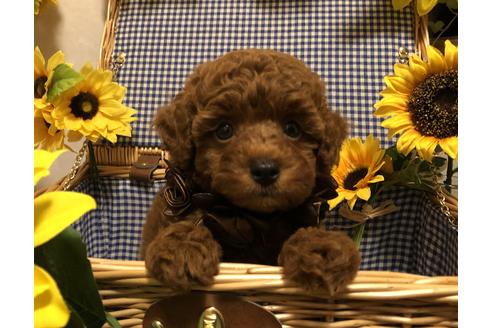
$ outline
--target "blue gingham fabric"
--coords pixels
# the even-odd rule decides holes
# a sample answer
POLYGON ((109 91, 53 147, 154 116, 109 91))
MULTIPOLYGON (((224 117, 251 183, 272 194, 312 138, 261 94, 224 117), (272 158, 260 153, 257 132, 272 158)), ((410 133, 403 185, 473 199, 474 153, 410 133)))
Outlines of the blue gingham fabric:
MULTIPOLYGON (((154 113, 160 105, 172 99, 182 87, 186 78, 196 65, 236 49, 247 48, 270 48, 295 55, 320 75, 327 87, 327 98, 331 109, 342 114, 350 124, 350 135, 364 138, 370 133, 382 140, 382 147, 390 146, 396 140, 386 140, 386 130, 380 127, 381 120, 373 115, 373 104, 379 100, 379 92, 384 88, 383 77, 391 73, 400 47, 406 47, 411 53, 414 49, 413 15, 409 7, 402 11, 393 11, 390 0, 167 0, 121 0, 116 33, 115 56, 121 52, 126 53, 126 60, 118 75, 118 82, 128 88, 124 102, 137 110, 138 120, 133 123, 133 138, 119 140, 120 145, 155 147, 160 146, 160 140, 150 127, 154 113)), ((404 271, 433 275, 455 274, 457 270, 456 252, 457 244, 457 233, 448 227, 444 216, 419 193, 406 190, 392 190, 381 198, 394 199, 403 210, 368 223, 361 250, 363 256, 362 269, 404 271)), ((138 253, 138 244, 145 214, 161 183, 144 187, 125 180, 103 178, 102 183, 104 192, 97 191, 98 209, 76 223, 88 245, 89 256, 128 260, 135 259, 138 253)), ((334 213, 330 213, 324 222, 329 226, 348 224, 334 213)), ((97 190, 88 181, 79 186, 79 190, 90 193, 97 190)))

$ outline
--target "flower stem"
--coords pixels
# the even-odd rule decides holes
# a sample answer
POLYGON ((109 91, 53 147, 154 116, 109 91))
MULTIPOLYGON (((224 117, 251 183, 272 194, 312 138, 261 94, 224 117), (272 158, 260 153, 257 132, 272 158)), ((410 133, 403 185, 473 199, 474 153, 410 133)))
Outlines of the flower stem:
POLYGON ((453 160, 452 158, 448 156, 447 168, 445 184, 445 188, 449 191, 447 192, 451 192, 452 179, 453 173, 453 160))
POLYGON ((357 249, 359 249, 363 237, 365 225, 365 222, 364 222, 356 226, 355 230, 354 241, 356 245, 357 249))

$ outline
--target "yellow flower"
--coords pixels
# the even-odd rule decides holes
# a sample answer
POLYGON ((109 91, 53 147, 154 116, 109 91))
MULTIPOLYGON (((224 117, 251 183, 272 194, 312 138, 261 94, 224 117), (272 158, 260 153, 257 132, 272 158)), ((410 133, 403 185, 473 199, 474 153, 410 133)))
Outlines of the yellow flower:
POLYGON ((44 99, 46 99, 46 93, 47 89, 51 82, 53 74, 54 69, 60 64, 64 64, 64 55, 62 51, 58 51, 49 58, 46 66, 46 63, 44 57, 39 48, 40 47, 36 47, 34 53, 34 94, 35 104, 39 107, 44 107, 44 103, 39 101, 44 99))
MULTIPOLYGON (((49 241, 89 210, 95 209, 96 204, 93 198, 87 195, 74 192, 64 192, 61 191, 45 193, 34 199, 34 247, 37 247, 49 241)), ((36 328, 53 327, 65 327, 69 319, 70 313, 68 308, 65 303, 56 283, 47 271, 39 266, 34 265, 34 325, 36 328)), ((42 150, 35 150, 34 157, 34 181, 35 185, 41 178, 49 175, 49 167, 63 151, 59 151, 52 153, 42 150)))
POLYGON ((445 43, 445 55, 431 45, 427 49, 428 59, 426 63, 416 55, 410 56, 409 65, 396 63, 394 67, 394 75, 385 77, 387 88, 381 92, 382 98, 375 106, 375 116, 391 116, 380 124, 387 129, 390 140, 395 134, 400 134, 397 144, 397 150, 407 156, 412 150, 416 148, 418 155, 430 162, 437 145, 452 158, 456 160, 458 153, 458 49, 448 39, 445 43))
POLYGON ((41 110, 35 109, 34 116, 34 146, 44 150, 53 151, 61 149, 64 147, 64 131, 56 129, 54 125, 48 123, 45 119, 41 110))
POLYGON ((90 64, 86 64, 81 70, 81 73, 84 78, 80 83, 65 92, 54 100, 54 109, 52 114, 56 128, 61 130, 66 128, 67 129, 78 132, 93 142, 97 141, 101 136, 107 139, 113 143, 117 142, 117 135, 127 136, 131 137, 131 128, 130 123, 137 119, 133 116, 135 110, 122 104, 126 89, 112 81, 112 72, 99 69, 94 70, 90 64))
MULTIPOLYGON (((427 15, 436 5, 438 2, 438 0, 417 0, 416 4, 417 12, 419 16, 427 15)), ((392 0, 392 4, 394 9, 396 10, 400 10, 408 6, 411 1, 412 0, 392 0)))
POLYGON ((346 140, 343 144, 340 153, 340 159, 338 165, 333 168, 331 173, 338 185, 337 189, 338 197, 327 201, 331 210, 344 200, 347 200, 350 208, 352 210, 358 198, 368 201, 371 195, 370 184, 384 181, 384 176, 376 174, 384 164, 384 150, 381 150, 379 140, 369 135, 364 144, 359 137, 346 140))
POLYGON ((64 64, 64 55, 60 50, 50 57, 46 66, 44 57, 39 48, 36 46, 34 53, 34 146, 49 150, 55 150, 63 148, 64 140, 64 132, 55 128, 51 114, 53 107, 47 100, 47 90, 52 80, 54 69, 60 64, 64 64))

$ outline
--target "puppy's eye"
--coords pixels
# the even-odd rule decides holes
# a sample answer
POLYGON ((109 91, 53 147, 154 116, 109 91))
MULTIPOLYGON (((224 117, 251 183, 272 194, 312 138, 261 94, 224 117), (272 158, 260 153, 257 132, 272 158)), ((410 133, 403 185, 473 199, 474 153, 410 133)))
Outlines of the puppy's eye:
POLYGON ((233 128, 231 124, 227 122, 222 122, 215 131, 215 133, 218 139, 222 140, 226 140, 232 137, 233 133, 233 128))
POLYGON ((301 130, 299 126, 296 122, 292 121, 291 121, 284 123, 283 129, 284 133, 291 138, 295 139, 300 137, 301 133, 301 130))

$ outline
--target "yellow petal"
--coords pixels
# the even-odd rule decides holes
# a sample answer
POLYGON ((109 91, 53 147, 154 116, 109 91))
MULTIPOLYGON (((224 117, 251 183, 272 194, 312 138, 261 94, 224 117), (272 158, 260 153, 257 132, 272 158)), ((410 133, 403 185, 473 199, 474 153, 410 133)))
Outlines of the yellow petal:
POLYGON ((445 43, 445 59, 447 66, 448 70, 454 69, 458 69, 458 47, 457 47, 448 40, 446 40, 445 43))
POLYGON ((416 143, 420 140, 421 136, 418 132, 412 129, 413 130, 408 130, 403 133, 400 137, 397 142, 397 149, 398 151, 406 156, 407 155, 415 148, 416 143))
MULTIPOLYGON (((368 181, 371 183, 375 183, 384 181, 384 176, 382 175, 378 175, 376 176, 370 180, 368 181)), ((384 165, 380 167, 383 167, 385 164, 385 162, 381 164, 383 164, 384 165)))
POLYGON ((411 89, 408 84, 402 77, 394 76, 386 76, 385 75, 384 80, 387 86, 393 91, 402 94, 406 95, 410 94, 411 90, 411 89))
POLYGON ((401 97, 393 97, 389 96, 391 97, 386 97, 374 105, 376 109, 374 113, 377 116, 385 116, 390 115, 394 113, 399 113, 407 110, 407 105, 408 99, 401 97))
POLYGON ((348 199, 348 204, 350 209, 352 210, 356 202, 357 198, 355 194, 355 192, 353 196, 351 199, 348 199))
POLYGON ((438 143, 438 139, 431 137, 427 136, 423 136, 416 144, 416 148, 418 153, 420 157, 424 158, 427 161, 431 161, 436 147, 438 143))
POLYGON ((451 158, 456 159, 457 159, 458 155, 458 138, 456 137, 448 137, 450 138, 443 139, 439 141, 439 144, 443 151, 448 154, 451 158))
POLYGON ((413 88, 415 84, 415 79, 411 71, 409 66, 404 64, 399 63, 395 63, 394 68, 395 76, 398 76, 404 78, 410 86, 410 88, 413 88))
POLYGON ((35 79, 42 76, 47 76, 46 70, 45 67, 45 60, 39 48, 40 47, 36 47, 34 51, 34 79, 35 79))
POLYGON ((59 50, 48 59, 47 68, 48 73, 50 73, 60 64, 64 63, 64 56, 63 52, 59 50))
POLYGON ((357 197, 359 197, 359 198, 367 201, 370 197, 371 196, 371 192, 369 187, 365 187, 367 188, 358 189, 356 193, 357 197))
POLYGON ((52 164, 64 151, 64 150, 54 152, 50 152, 43 150, 34 150, 34 184, 36 185, 39 180, 44 177, 49 175, 49 168, 52 164))
POLYGON ((400 10, 404 8, 409 5, 409 4, 411 0, 392 0, 392 4, 394 9, 396 10, 400 10))
POLYGON ((58 191, 56 192, 47 192, 35 198, 34 203, 34 247, 38 246, 48 241, 78 219, 84 214, 89 211, 96 208, 96 202, 92 197, 84 194, 75 192, 58 191))
POLYGON ((344 196, 339 194, 336 198, 331 199, 327 201, 330 210, 334 209, 338 204, 342 202, 345 198, 344 196))
POLYGON ((417 11, 419 16, 427 15, 435 6, 438 2, 438 0, 417 0, 417 11))
POLYGON ((414 75, 415 81, 422 81, 428 74, 428 65, 418 56, 414 54, 410 56, 409 62, 409 66, 412 73, 414 75))
POLYGON ((58 288, 56 283, 50 275, 49 273, 39 266, 35 265, 34 268, 34 328, 48 328, 65 327, 68 322, 70 315, 69 309, 68 309, 58 288))
POLYGON ((413 127, 413 124, 409 122, 410 123, 400 125, 394 128, 388 128, 388 139, 390 139, 397 134, 400 133, 400 134, 404 132, 413 127))
POLYGON ((88 62, 81 68, 80 73, 85 77, 91 72, 93 71, 92 63, 88 62))
MULTIPOLYGON (((410 113, 406 112, 397 115, 393 117, 387 119, 381 123, 381 126, 390 129, 396 130, 401 132, 400 128, 401 129, 403 129, 406 127, 410 124, 412 124, 410 113)), ((391 139, 391 137, 388 138, 391 139)))
POLYGON ((83 119, 76 117, 72 114, 70 114, 64 117, 64 125, 67 129, 71 130, 76 131, 80 130, 83 123, 83 119))
POLYGON ((444 56, 442 54, 438 49, 434 47, 429 45, 427 48, 427 52, 429 68, 429 72, 432 74, 440 73, 445 71, 446 69, 446 64, 444 60, 444 56))

